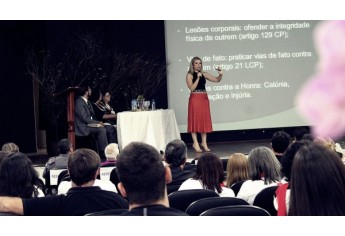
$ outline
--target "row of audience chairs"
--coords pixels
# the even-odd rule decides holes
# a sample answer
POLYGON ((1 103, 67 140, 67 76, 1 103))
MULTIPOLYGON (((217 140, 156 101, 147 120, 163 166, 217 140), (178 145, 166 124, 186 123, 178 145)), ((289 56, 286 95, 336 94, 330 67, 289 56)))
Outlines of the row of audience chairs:
MULTIPOLYGON (((253 206, 249 205, 249 203, 242 199, 234 197, 221 197, 213 191, 201 189, 195 190, 187 190, 179 191, 171 193, 168 197, 169 199, 170 207, 183 211, 187 214, 191 216, 270 216, 269 212, 262 208, 257 206, 253 206)), ((129 210, 121 209, 114 210, 109 210, 100 212, 90 213, 86 216, 93 216, 120 215, 129 210)))
MULTIPOLYGON (((194 216, 205 215, 207 210, 221 207, 221 209, 217 209, 214 213, 208 213, 206 214, 237 215, 246 215, 250 214, 257 215, 270 215, 270 213, 266 210, 260 206, 250 206, 248 202, 242 199, 234 197, 221 197, 215 192, 210 190, 200 189, 195 189, 193 190, 185 190, 173 192, 168 195, 170 206, 171 207, 185 212, 189 215, 194 216), (231 206, 241 206, 236 208, 231 206), (224 206, 227 209, 223 209, 224 206), (243 212, 240 210, 243 209, 243 212)), ((271 203, 273 207, 273 196, 271 203)), ((261 203, 261 198, 257 201, 261 203)))

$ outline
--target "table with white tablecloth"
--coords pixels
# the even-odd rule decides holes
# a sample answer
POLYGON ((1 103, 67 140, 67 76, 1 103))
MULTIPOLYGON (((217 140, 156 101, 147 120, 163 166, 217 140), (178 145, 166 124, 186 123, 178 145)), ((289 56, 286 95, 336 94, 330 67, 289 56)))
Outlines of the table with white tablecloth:
POLYGON ((166 144, 175 139, 179 139, 181 138, 179 130, 177 125, 174 111, 170 109, 165 110, 161 110, 145 111, 138 111, 134 112, 130 111, 122 112, 117 113, 117 132, 119 148, 122 149, 131 142, 136 141, 144 142, 153 146, 159 151, 164 151, 166 144))

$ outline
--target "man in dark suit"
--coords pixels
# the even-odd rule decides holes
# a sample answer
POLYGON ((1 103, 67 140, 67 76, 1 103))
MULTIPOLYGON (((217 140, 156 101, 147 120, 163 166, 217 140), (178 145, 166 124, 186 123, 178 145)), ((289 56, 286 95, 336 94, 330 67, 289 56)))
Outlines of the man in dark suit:
POLYGON ((104 152, 105 148, 108 144, 106 133, 106 129, 104 127, 103 123, 95 119, 95 114, 91 102, 88 100, 91 95, 91 90, 89 86, 81 87, 80 93, 81 91, 81 96, 76 99, 75 104, 75 132, 76 136, 89 136, 87 135, 92 134, 95 136, 100 157, 105 160, 104 152))

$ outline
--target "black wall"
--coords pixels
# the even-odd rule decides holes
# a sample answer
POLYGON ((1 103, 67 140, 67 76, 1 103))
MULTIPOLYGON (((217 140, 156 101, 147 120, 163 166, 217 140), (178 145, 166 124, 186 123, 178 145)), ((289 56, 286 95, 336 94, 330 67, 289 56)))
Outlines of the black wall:
POLYGON ((44 28, 42 22, 26 21, 0 21, 0 83, 1 105, 1 115, 0 122, 1 126, 0 137, 0 145, 6 142, 14 142, 19 145, 21 152, 36 152, 35 127, 32 83, 31 79, 26 72, 25 59, 25 50, 27 45, 35 43, 42 43, 44 28))
MULTIPOLYGON (((143 52, 149 54, 159 54, 165 61, 164 21, 0 21, 0 79, 1 111, 0 120, 1 124, 0 139, 0 146, 7 142, 14 142, 19 145, 21 151, 27 153, 36 152, 35 125, 32 81, 26 70, 25 59, 25 51, 29 48, 44 48, 55 53, 65 53, 64 49, 69 41, 77 32, 84 31, 101 34, 110 50, 117 49, 128 53, 143 52)), ((166 89, 158 90, 155 97, 157 101, 157 107, 162 108, 167 108, 167 98, 166 89)), ((59 131, 59 139, 67 136, 67 126, 63 123, 65 119, 61 119, 59 131)), ((39 127, 44 128, 41 121, 39 127)))

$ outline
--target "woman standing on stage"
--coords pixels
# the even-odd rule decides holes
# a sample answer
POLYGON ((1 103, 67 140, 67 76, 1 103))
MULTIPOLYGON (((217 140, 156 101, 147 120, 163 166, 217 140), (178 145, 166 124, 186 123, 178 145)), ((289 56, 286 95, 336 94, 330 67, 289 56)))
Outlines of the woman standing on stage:
POLYGON ((201 133, 202 142, 201 145, 208 153, 210 150, 207 144, 207 133, 212 132, 212 123, 209 104, 209 100, 206 91, 205 85, 207 80, 213 82, 217 82, 221 81, 223 73, 220 68, 217 69, 219 74, 218 77, 215 77, 206 72, 203 72, 202 61, 199 57, 195 57, 191 60, 188 74, 187 72, 186 79, 187 85, 190 91, 191 91, 189 99, 188 110, 188 127, 187 129, 191 134, 193 141, 193 147, 196 152, 202 152, 199 145, 197 138, 197 133, 201 133))

